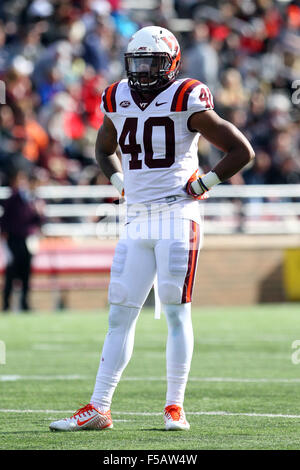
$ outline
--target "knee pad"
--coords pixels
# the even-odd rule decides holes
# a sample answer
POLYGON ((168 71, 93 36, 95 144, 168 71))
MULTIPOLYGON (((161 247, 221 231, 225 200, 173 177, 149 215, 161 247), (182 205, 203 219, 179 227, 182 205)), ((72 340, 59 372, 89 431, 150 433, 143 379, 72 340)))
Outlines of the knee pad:
POLYGON ((158 287, 158 291, 160 299, 163 304, 181 304, 182 293, 182 289, 177 285, 175 283, 167 282, 163 282, 165 283, 161 283, 158 287))
POLYGON ((111 305, 109 313, 109 330, 114 330, 119 328, 122 330, 128 328, 130 328, 135 321, 138 316, 140 310, 138 308, 122 306, 123 305, 111 305))
POLYGON ((123 283, 114 281, 115 280, 111 280, 108 291, 108 300, 110 304, 116 304, 121 305, 126 303, 128 295, 128 291, 126 287, 123 283))
POLYGON ((143 301, 140 297, 139 292, 135 293, 132 292, 132 287, 128 287, 124 282, 120 282, 117 280, 111 280, 108 291, 108 300, 109 304, 124 306, 131 308, 141 308, 143 304, 143 301))

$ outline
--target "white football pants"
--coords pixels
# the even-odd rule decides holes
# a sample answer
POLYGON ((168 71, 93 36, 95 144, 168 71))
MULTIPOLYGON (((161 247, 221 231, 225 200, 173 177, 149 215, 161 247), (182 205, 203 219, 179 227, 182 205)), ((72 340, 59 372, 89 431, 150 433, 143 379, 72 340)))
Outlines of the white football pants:
POLYGON ((109 315, 109 328, 104 344, 94 390, 91 400, 92 404, 104 411, 110 409, 113 394, 122 374, 132 355, 136 322, 141 308, 144 303, 153 284, 154 278, 157 272, 159 294, 168 325, 168 334, 166 354, 167 372, 167 388, 166 405, 175 404, 183 406, 184 395, 193 352, 193 333, 191 317, 191 305, 193 285, 197 264, 200 236, 200 228, 197 223, 187 219, 175 219, 165 234, 156 224, 152 224, 151 232, 142 224, 132 222, 125 227, 125 231, 117 245, 111 271, 111 278, 109 290, 109 301, 111 305, 109 315))

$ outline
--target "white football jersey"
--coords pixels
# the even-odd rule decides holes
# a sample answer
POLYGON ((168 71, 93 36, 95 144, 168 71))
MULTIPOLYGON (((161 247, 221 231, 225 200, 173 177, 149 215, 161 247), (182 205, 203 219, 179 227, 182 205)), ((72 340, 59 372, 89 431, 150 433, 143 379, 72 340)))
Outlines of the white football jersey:
POLYGON ((117 132, 117 138, 122 158, 122 164, 124 175, 124 188, 127 204, 148 204, 169 201, 173 198, 186 204, 192 202, 198 204, 185 191, 186 184, 191 175, 198 169, 198 162, 197 151, 200 134, 189 128, 189 119, 194 113, 213 109, 213 98, 207 86, 199 81, 187 78, 176 80, 165 89, 156 95, 150 101, 142 102, 139 94, 129 88, 127 79, 123 80, 108 87, 103 93, 101 103, 101 109, 112 121, 117 132))

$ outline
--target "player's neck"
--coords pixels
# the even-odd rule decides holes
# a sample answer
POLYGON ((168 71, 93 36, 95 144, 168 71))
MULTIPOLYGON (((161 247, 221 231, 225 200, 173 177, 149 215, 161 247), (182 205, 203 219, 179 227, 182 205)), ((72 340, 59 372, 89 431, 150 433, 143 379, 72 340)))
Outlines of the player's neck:
POLYGON ((151 101, 161 92, 159 91, 147 92, 143 92, 137 91, 138 94, 142 102, 143 101, 151 101))
POLYGON ((174 82, 170 82, 167 84, 162 88, 158 90, 149 91, 145 92, 137 90, 134 91, 138 94, 138 95, 141 101, 143 101, 147 102, 151 101, 157 96, 168 88, 174 82))

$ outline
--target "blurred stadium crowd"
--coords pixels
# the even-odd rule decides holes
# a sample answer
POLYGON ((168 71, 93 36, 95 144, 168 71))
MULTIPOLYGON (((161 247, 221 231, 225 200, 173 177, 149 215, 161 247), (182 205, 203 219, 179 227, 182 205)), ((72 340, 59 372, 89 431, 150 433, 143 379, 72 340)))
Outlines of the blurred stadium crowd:
MULTIPOLYGON (((292 96, 296 96, 295 81, 300 78, 300 1, 251 0, 209 1, 178 0, 174 2, 155 2, 152 10, 129 9, 118 0, 2 0, 0 6, 0 78, 6 85, 6 104, 0 104, 0 185, 6 185, 10 174, 20 168, 35 173, 41 184, 81 185, 108 183, 95 163, 94 148, 97 130, 103 119, 99 106, 101 93, 107 85, 124 77, 123 56, 129 38, 138 28, 151 24, 160 25, 173 30, 181 43, 183 60, 181 75, 201 80, 209 86, 215 98, 216 110, 246 134, 256 151, 257 158, 254 166, 232 180, 233 183, 259 184, 280 183, 300 183, 300 119, 299 106, 292 96), (172 27, 174 19, 178 19, 176 32, 172 27), (180 20, 186 26, 180 30, 180 20)), ((204 170, 211 168, 221 154, 200 138, 199 149, 199 161, 204 170)))

